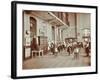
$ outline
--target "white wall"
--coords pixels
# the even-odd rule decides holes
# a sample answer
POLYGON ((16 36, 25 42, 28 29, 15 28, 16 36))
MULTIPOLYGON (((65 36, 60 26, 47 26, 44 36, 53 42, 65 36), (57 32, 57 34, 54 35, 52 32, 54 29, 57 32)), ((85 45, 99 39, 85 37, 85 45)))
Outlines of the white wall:
POLYGON ((90 17, 91 15, 87 13, 86 14, 82 13, 79 14, 77 14, 77 33, 79 33, 78 38, 79 41, 83 41, 82 37, 83 35, 84 29, 86 28, 90 29, 91 25, 90 21, 91 23, 90 19, 91 21, 90 17))
MULTIPOLYGON (((13 80, 10 78, 11 66, 11 13, 10 8, 11 10, 11 3, 10 5, 11 1, 10 3, 11 0, 1 0, 0 3, 0 22, 1 20, 0 25, 0 38, 1 36, 0 41, 0 80, 13 80)), ((25 79, 28 80, 100 80, 100 62, 99 64, 100 58, 98 58, 98 62, 99 72, 98 74, 85 75, 81 75, 75 76, 77 75, 72 76, 68 76, 56 77, 39 78, 31 79, 25 79)), ((70 4, 75 4, 90 5, 97 5, 99 6, 99 10, 100 8, 100 0, 30 0, 32 1, 36 1, 40 2, 38 1, 45 2, 59 3, 70 4)), ((100 34, 100 27, 98 27, 98 34, 100 34)), ((99 22, 100 20, 100 15, 98 16, 99 22)), ((99 42, 100 40, 100 36, 97 37, 99 37, 98 40, 99 42)), ((100 26, 100 23, 98 23, 98 26, 100 26)), ((98 57, 100 57, 100 54, 98 54, 98 57)), ((100 48, 99 51, 98 53, 100 53, 100 48)), ((100 13, 100 9, 99 11, 99 15, 100 13)), ((100 44, 100 42, 97 43, 100 44)), ((100 45, 97 46, 100 47, 100 45)), ((23 79, 18 79, 21 80, 23 79)))

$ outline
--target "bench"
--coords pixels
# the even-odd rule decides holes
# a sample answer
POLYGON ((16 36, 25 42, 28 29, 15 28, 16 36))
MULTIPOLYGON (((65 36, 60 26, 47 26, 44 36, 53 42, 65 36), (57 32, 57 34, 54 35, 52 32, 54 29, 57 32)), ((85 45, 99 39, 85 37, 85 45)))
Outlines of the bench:
POLYGON ((40 56, 43 56, 43 50, 33 50, 32 52, 32 56, 38 56, 36 55, 40 56))

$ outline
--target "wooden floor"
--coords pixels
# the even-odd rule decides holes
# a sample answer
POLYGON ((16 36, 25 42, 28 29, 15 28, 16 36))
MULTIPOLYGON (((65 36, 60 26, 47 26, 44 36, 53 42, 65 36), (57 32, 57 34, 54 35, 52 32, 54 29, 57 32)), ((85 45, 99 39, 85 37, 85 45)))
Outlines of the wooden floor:
POLYGON ((85 57, 86 54, 85 54, 83 49, 81 49, 80 54, 78 59, 74 59, 74 55, 72 53, 69 57, 68 53, 65 52, 67 51, 63 51, 59 53, 57 54, 59 55, 52 55, 52 53, 49 53, 46 55, 38 57, 33 57, 32 59, 26 60, 23 62, 23 69, 32 69, 47 68, 54 68, 69 67, 79 67, 86 66, 90 66, 89 62, 90 64, 90 57, 85 57))

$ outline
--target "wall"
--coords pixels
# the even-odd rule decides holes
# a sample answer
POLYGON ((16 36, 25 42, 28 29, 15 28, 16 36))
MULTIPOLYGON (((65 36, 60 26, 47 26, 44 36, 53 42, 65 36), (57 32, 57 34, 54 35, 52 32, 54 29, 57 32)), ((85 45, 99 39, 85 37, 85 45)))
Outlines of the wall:
POLYGON ((78 41, 83 41, 82 37, 83 35, 84 30, 85 28, 89 28, 89 30, 91 25, 90 24, 90 14, 86 13, 87 14, 83 13, 77 13, 76 16, 76 20, 75 18, 75 14, 73 13, 69 13, 69 18, 68 16, 69 20, 70 26, 63 29, 63 40, 66 38, 74 37, 75 38, 77 34, 78 41), (77 28, 76 32, 75 29, 75 28, 77 28))
POLYGON ((52 25, 40 18, 34 16, 37 21, 37 29, 36 33, 37 31, 37 36, 47 36, 48 37, 48 41, 51 42, 52 40, 52 25))
POLYGON ((50 41, 51 43, 52 39, 52 25, 45 21, 37 17, 36 20, 37 18, 37 36, 47 36, 48 37, 48 41, 50 41), (43 34, 41 34, 42 31, 43 34))
POLYGON ((35 18, 37 23, 36 24, 36 35, 39 36, 47 36, 48 38, 48 42, 51 42, 52 40, 52 25, 49 23, 38 17, 32 14, 28 15, 35 18))
POLYGON ((82 14, 77 14, 77 32, 79 35, 78 34, 78 39, 79 41, 83 41, 82 37, 83 35, 84 29, 86 28, 90 29, 91 26, 90 23, 91 25, 90 20, 90 14, 87 13, 85 14, 80 13, 82 14))
POLYGON ((73 13, 69 13, 68 16, 69 14, 68 18, 70 26, 69 26, 63 30, 63 41, 65 38, 76 37, 75 34, 75 14, 73 13))
MULTIPOLYGON (((1 9, 0 13, 1 11, 0 16, 0 22, 1 20, 0 25, 0 80, 13 80, 10 78, 11 66, 11 0, 1 0, 0 3, 0 11, 1 9)), ((99 66, 98 72, 99 70, 98 74, 82 75, 67 76, 57 77, 52 77, 42 78, 26 79, 27 80, 100 80, 100 62, 99 64, 100 58, 98 58, 98 68, 99 66)), ((98 5, 99 7, 98 15, 99 13, 100 15, 100 0, 32 0, 30 1, 43 2, 55 3, 70 4, 77 4, 81 5, 79 4, 86 5, 98 5)), ((100 27, 98 27, 98 34, 100 34, 100 27)), ((100 36, 98 36, 98 41, 100 41, 100 36)), ((98 19, 100 22, 100 16, 99 14, 98 19)), ((98 53, 100 53, 100 49, 98 49, 98 53)), ((98 26, 100 26, 100 23, 98 23, 98 26)), ((100 57, 100 54, 98 54, 98 57, 100 57)), ((100 42, 97 43, 100 44, 100 42)), ((100 47, 100 45, 97 46, 100 47)), ((18 79, 21 80, 23 79, 18 79)), ((23 0, 25 1, 27 0, 23 0)))
MULTIPOLYGON (((23 30, 24 28, 23 32, 24 31, 23 41, 25 46, 30 46, 31 45, 30 34, 26 35, 26 29, 29 33, 30 29, 30 19, 29 21, 30 18, 31 17, 24 12, 24 20, 23 25, 24 23, 23 27, 24 25, 23 30)), ((30 55, 31 49, 30 48, 26 48, 25 51, 25 58, 29 57, 30 55)))

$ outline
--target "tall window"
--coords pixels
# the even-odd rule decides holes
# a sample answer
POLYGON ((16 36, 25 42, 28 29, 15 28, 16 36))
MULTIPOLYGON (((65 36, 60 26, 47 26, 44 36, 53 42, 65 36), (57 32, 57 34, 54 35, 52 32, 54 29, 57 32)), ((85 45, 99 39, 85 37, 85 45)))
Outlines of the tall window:
POLYGON ((32 37, 36 36, 36 19, 32 17, 30 17, 30 32, 31 32, 30 36, 32 37))

